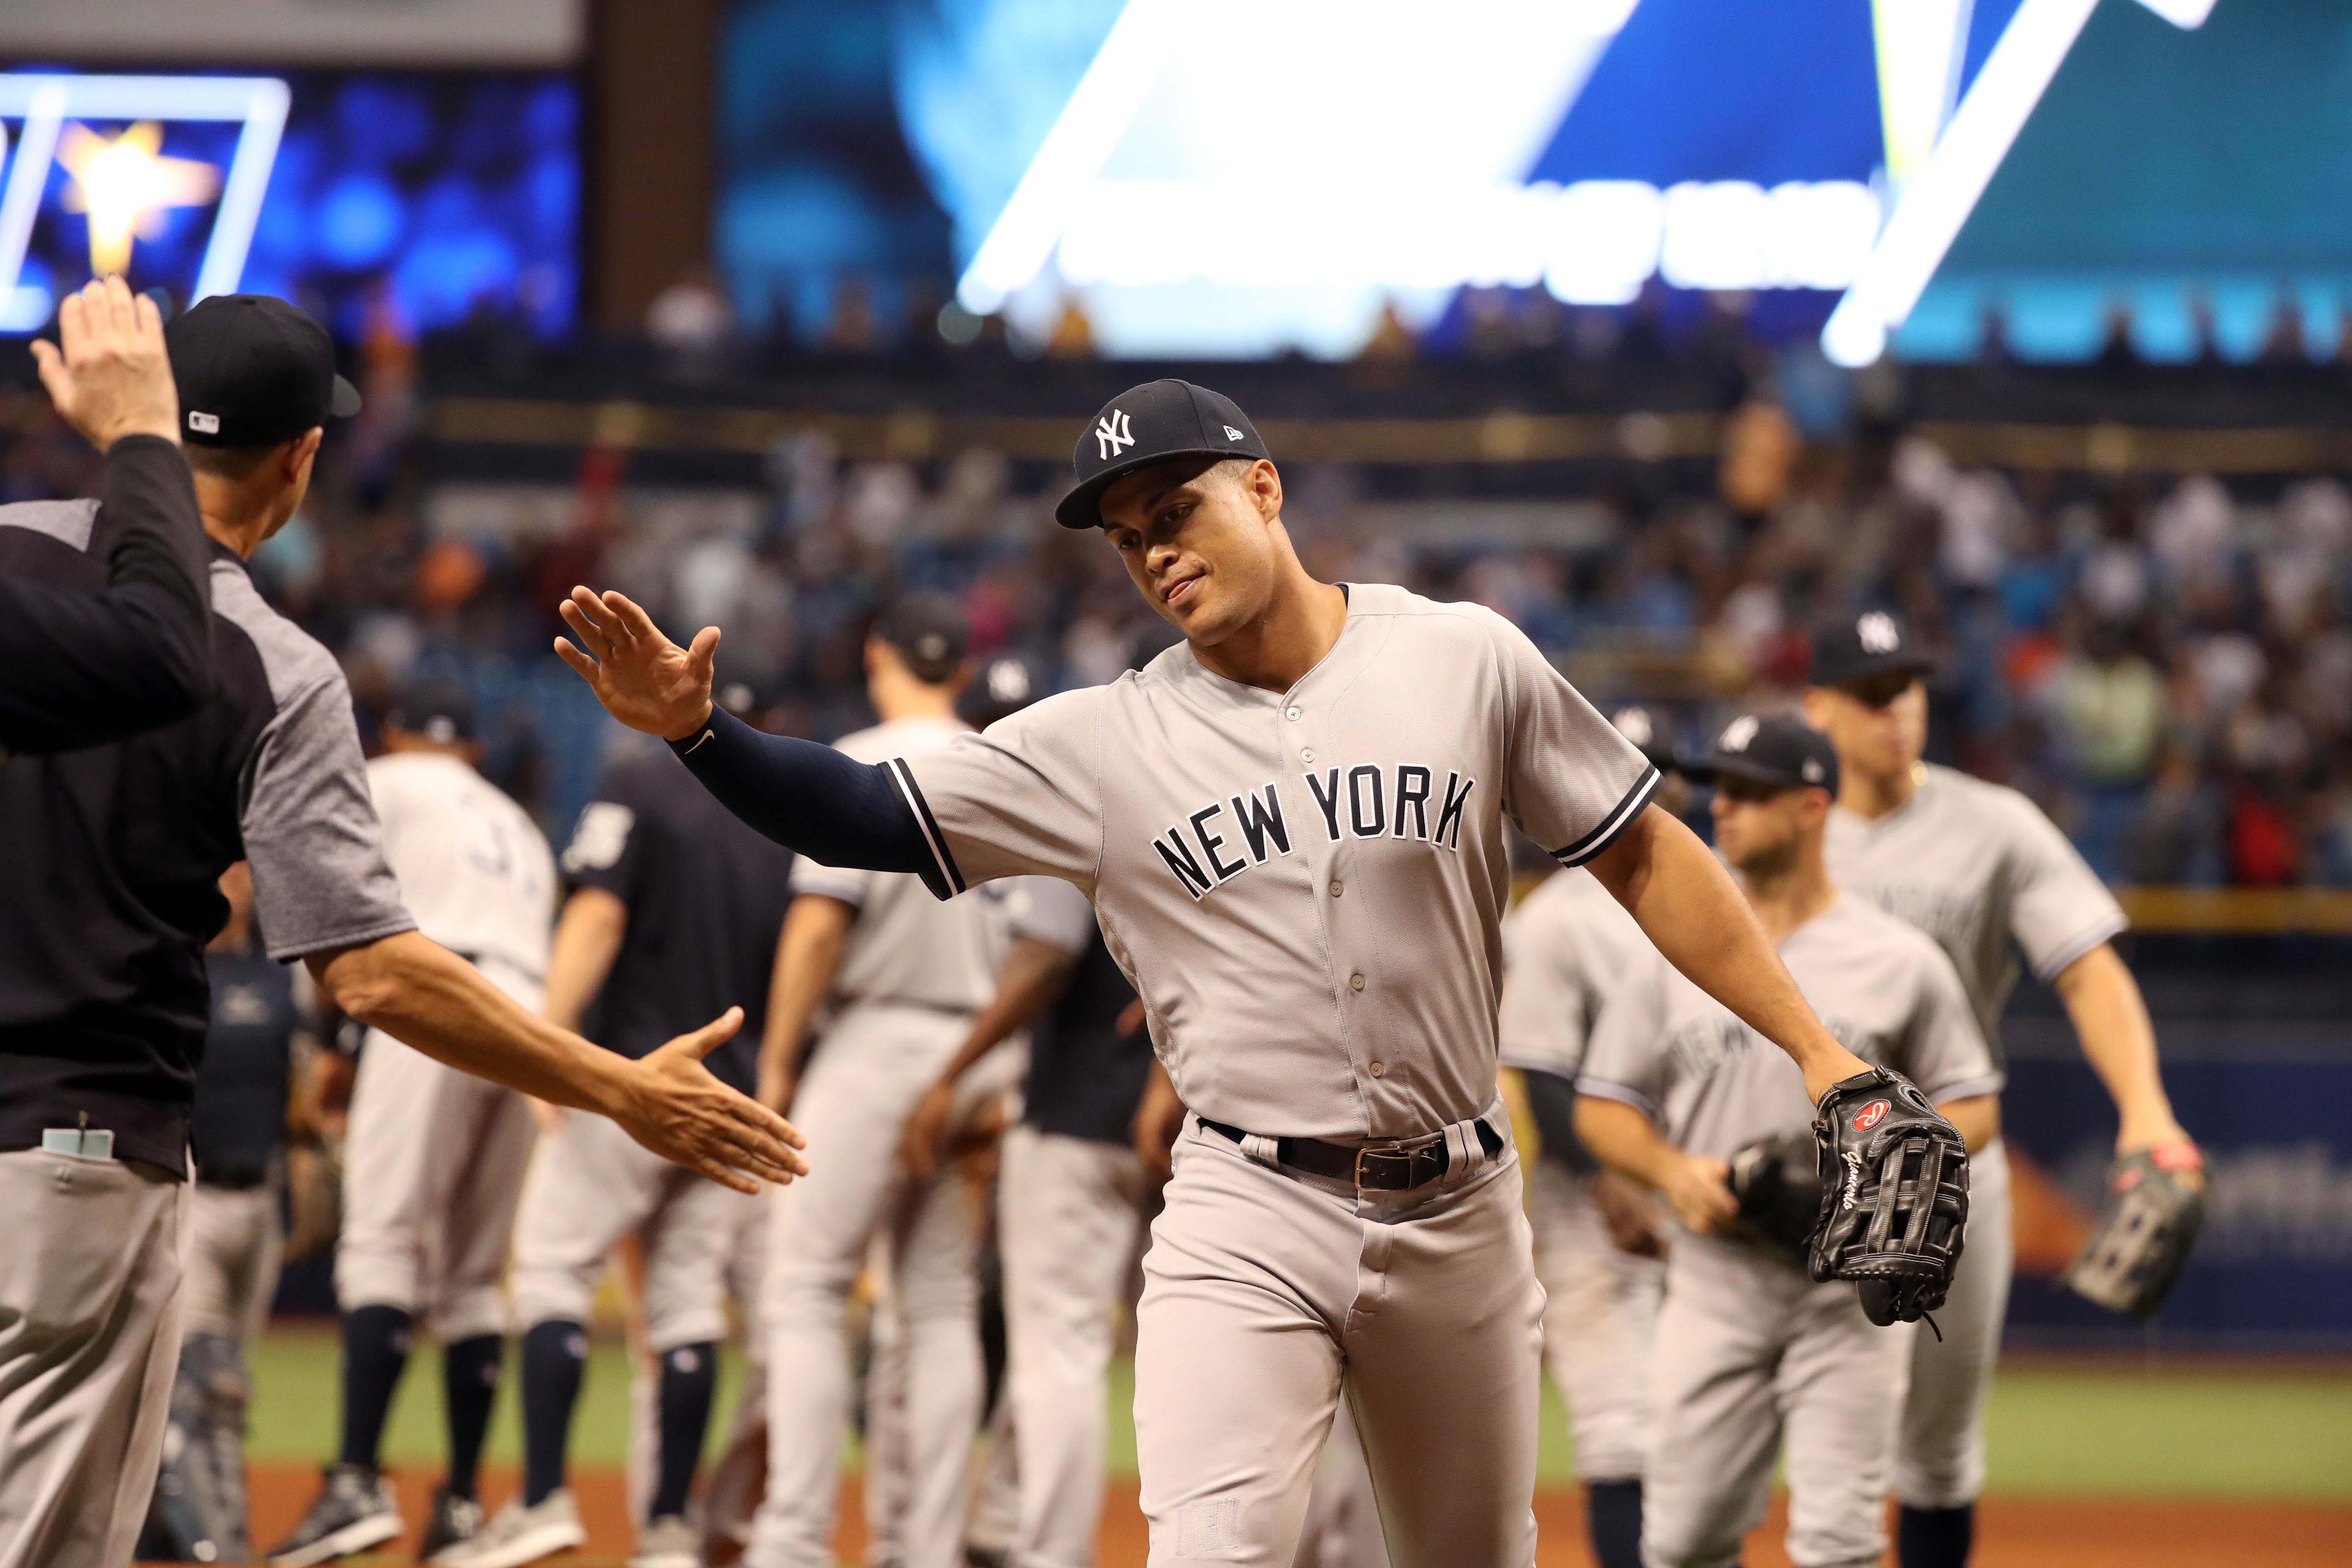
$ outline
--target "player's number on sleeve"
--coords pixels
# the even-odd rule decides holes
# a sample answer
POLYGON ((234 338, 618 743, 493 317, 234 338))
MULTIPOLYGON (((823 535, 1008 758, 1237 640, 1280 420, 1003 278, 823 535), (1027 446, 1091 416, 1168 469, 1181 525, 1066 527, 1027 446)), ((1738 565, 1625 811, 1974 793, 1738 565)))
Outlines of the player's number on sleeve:
POLYGON ((625 847, 635 817, 629 807, 610 802, 594 802, 584 810, 562 861, 566 872, 608 868, 616 863, 625 847))

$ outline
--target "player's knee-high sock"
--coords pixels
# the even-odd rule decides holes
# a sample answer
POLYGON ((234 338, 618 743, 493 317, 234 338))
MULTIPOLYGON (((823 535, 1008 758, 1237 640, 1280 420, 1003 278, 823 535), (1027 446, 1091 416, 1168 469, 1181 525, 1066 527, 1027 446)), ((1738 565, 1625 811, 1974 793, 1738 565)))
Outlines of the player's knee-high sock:
POLYGON ((658 1389, 658 1458, 656 1485, 648 1511, 651 1518, 683 1514, 707 1431, 716 1387, 718 1345, 709 1342, 672 1348, 661 1356, 658 1389))
POLYGON ((1966 1568, 1973 1543, 1974 1504, 1943 1509, 1923 1509, 1905 1505, 1899 1511, 1897 1536, 1898 1559, 1902 1568, 1966 1568))
POLYGON ((569 1426, 583 1375, 587 1340, 582 1324, 560 1320, 537 1323, 523 1335, 521 1361, 521 1405, 524 1431, 525 1467, 523 1501, 534 1507, 564 1484, 569 1426))
POLYGON ((341 1318, 343 1417, 340 1462, 374 1471, 378 1467, 380 1444, 391 1405, 408 1356, 412 1328, 412 1315, 400 1308, 368 1304, 345 1312, 341 1318))
POLYGON ((479 1459, 500 1378, 505 1343, 502 1334, 484 1334, 460 1341, 444 1347, 443 1366, 449 1451, 447 1487, 457 1497, 475 1500, 479 1459))
POLYGON ((1643 1519, 1643 1483, 1636 1479, 1591 1482, 1587 1488, 1588 1527, 1594 1555, 1601 1568, 1642 1568, 1641 1543, 1643 1519))

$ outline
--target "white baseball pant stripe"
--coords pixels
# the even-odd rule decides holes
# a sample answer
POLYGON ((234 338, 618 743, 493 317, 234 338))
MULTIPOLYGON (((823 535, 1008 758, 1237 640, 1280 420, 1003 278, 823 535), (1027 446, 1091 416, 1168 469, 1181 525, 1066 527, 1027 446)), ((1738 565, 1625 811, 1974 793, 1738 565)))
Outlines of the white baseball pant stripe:
POLYGON ((1654 1349, 1656 1439, 1644 1474, 1643 1555, 1647 1568, 1725 1568, 1738 1561, 1744 1536, 1765 1518, 1775 1458, 1783 1449, 1790 1501, 1786 1550, 1796 1568, 1875 1568, 1885 1548, 1884 1501, 1892 1475, 1895 1437, 1916 1324, 1880 1329, 1867 1322, 1850 1282, 1812 1285, 1799 1265, 1745 1244, 1685 1235, 1675 1241, 1654 1349))
POLYGON ((374 1029, 366 1036, 352 1094, 344 1163, 342 1226, 334 1258, 337 1299, 343 1310, 379 1304, 425 1316, 431 1331, 444 1344, 505 1331, 500 1286, 536 1131, 526 1102, 515 1092, 443 1064, 374 1029))
POLYGON ((1024 1124, 1006 1136, 999 1193, 1000 1237, 1004 1261, 1008 1348, 1007 1385, 1019 1501, 1012 1547, 1014 1568, 1087 1568, 1093 1563, 1103 1501, 1108 1421, 1105 1382, 1114 1348, 1114 1315, 1122 1301, 1140 1230, 1146 1173, 1131 1148, 1040 1131, 1024 1124))
POLYGON ((1636 1257, 1615 1246, 1591 1193, 1590 1179, 1562 1169, 1557 1161, 1539 1160, 1529 1175, 1528 1210, 1535 1240, 1537 1270, 1546 1291, 1545 1360, 1568 1407, 1579 1477, 1588 1482, 1639 1479, 1651 1442, 1651 1356, 1664 1280, 1664 1260, 1636 1257))
POLYGON ((2011 1173, 2005 1143, 1997 1140, 1969 1161, 1970 1206, 1963 1251, 1947 1302, 1934 1315, 1943 1339, 1923 1331, 1916 1338, 1895 1483, 1895 1495, 1904 1504, 1923 1509, 1947 1509, 1975 1501, 1982 1489, 1985 1473, 1984 1409, 1997 1363, 2013 1271, 2011 1173))
POLYGON ((186 1184, 152 1168, 37 1150, 0 1152, 0 1215, 7 1215, 10 1241, 0 1248, 0 1568, 107 1568, 130 1562, 157 1479, 181 1338, 182 1238, 186 1184))
POLYGON ((244 1343, 257 1337, 266 1324, 278 1280, 283 1240, 279 1184, 273 1180, 251 1188, 232 1190, 196 1184, 189 1190, 184 1232, 184 1323, 185 1333, 219 1335, 244 1343))
MULTIPOLYGON (((775 1192, 765 1310, 769 1335, 770 1479, 746 1560, 756 1568, 832 1568, 841 1439, 848 1421, 850 1392, 845 1350, 848 1300, 873 1237, 888 1239, 891 1290, 906 1339, 908 1495, 900 1533, 907 1568, 961 1568, 970 1453, 984 1393, 975 1276, 980 1207, 961 1170, 951 1164, 920 1188, 905 1182, 898 1159, 899 1138, 909 1112, 965 1036, 968 1019, 927 1009, 869 1004, 848 1010, 824 1037, 792 1110, 806 1139, 811 1174, 775 1192)), ((959 1092, 959 1120, 1001 1091, 1002 1074, 984 1067, 965 1078, 959 1092)))
POLYGON ((747 1207, 758 1207, 761 1198, 725 1188, 644 1149, 614 1121, 586 1112, 566 1111, 554 1133, 543 1139, 524 1181, 511 1274, 515 1319, 521 1331, 549 1321, 585 1321, 611 1250, 625 1234, 641 1233, 644 1241, 646 1344, 656 1355, 679 1346, 719 1341, 727 1333, 725 1277, 729 1247, 747 1207))
POLYGON ((1344 1391, 1362 1435, 1389 1549, 1398 1568, 1532 1568, 1541 1308, 1516 1155, 1476 1161, 1459 1176, 1408 1194, 1363 1193, 1263 1163, 1191 1120, 1176 1151, 1174 1173, 1145 1259, 1137 1366, 1136 1426, 1151 1568, 1201 1560, 1290 1568, 1312 1478, 1344 1391))

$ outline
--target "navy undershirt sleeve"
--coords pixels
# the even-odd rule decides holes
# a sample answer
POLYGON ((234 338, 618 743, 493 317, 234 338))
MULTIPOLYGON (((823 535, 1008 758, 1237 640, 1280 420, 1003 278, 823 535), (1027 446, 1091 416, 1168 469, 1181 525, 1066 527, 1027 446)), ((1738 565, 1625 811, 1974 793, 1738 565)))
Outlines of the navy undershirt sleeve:
POLYGON ((1571 1079, 1532 1068, 1521 1068, 1529 1113, 1538 1131, 1543 1158, 1555 1160, 1570 1172, 1588 1173, 1598 1166, 1574 1131, 1575 1089, 1571 1079))
POLYGON ((802 855, 836 868, 916 874, 940 898, 951 896, 912 805, 886 766, 862 763, 828 746, 766 733, 716 708, 703 730, 671 747, 700 782, 737 816, 763 835, 802 855))

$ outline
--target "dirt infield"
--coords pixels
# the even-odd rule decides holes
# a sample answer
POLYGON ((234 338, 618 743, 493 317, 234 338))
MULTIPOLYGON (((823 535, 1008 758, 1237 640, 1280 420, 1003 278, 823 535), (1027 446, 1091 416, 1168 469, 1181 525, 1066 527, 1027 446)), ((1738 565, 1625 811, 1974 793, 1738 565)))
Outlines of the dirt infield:
MULTIPOLYGON (((1978 1568, 2352 1568, 2352 1509, 2290 1503, 2102 1501, 1993 1497, 1982 1506, 1978 1568)), ((583 1473, 579 1490, 592 1541, 588 1552, 562 1561, 572 1568, 604 1568, 625 1562, 629 1534, 618 1474, 602 1469, 583 1473)), ((317 1486, 315 1469, 286 1464, 261 1464, 253 1471, 256 1539, 265 1547, 292 1525, 317 1486)), ((1573 1493, 1548 1492, 1538 1496, 1539 1568, 1591 1568, 1583 1542, 1580 1503, 1573 1493)), ((1101 1537, 1099 1568, 1143 1568, 1146 1539, 1132 1482, 1114 1483, 1101 1537)), ((1744 1558, 1746 1568, 1786 1568, 1777 1504, 1774 1516, 1751 1542, 1744 1558)), ((842 1560, 859 1562, 864 1531, 856 1488, 845 1486, 842 1560)), ((421 1469, 397 1477, 404 1511, 420 1522, 433 1477, 421 1469)), ((491 1501, 503 1498, 513 1486, 513 1473, 492 1471, 488 1489, 491 1501)), ((406 1557, 389 1555, 368 1562, 405 1562, 406 1557)))

